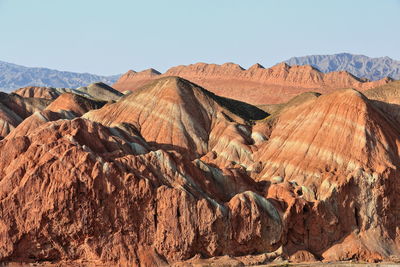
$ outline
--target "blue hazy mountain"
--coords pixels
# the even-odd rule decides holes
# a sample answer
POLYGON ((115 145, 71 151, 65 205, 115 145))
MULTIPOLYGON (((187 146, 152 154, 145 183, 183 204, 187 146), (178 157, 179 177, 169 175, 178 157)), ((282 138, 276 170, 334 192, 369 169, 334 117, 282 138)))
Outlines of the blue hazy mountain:
POLYGON ((395 60, 388 57, 373 58, 362 55, 355 55, 347 53, 339 53, 341 54, 327 55, 315 55, 300 57, 293 57, 285 61, 288 65, 311 65, 323 72, 328 72, 344 70, 347 71, 360 78, 367 78, 371 80, 378 80, 388 76, 395 79, 400 79, 400 61, 395 60))
POLYGON ((104 76, 85 73, 79 73, 55 70, 46 68, 27 67, 0 61, 0 90, 5 91, 10 91, 27 86, 38 86, 70 88, 74 88, 87 85, 96 82, 101 82, 112 85, 121 75, 108 76, 104 76))

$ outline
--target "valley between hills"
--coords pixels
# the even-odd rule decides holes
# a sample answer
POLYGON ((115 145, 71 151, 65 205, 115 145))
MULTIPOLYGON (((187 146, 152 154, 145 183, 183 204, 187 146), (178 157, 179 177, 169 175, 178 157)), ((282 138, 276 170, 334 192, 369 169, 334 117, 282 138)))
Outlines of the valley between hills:
POLYGON ((196 63, 191 65, 174 67, 163 73, 150 69, 140 72, 128 71, 112 84, 98 82, 75 88, 61 88, 42 86, 28 86, 0 95, 0 262, 12 266, 27 264, 50 266, 236 266, 291 264, 315 265, 331 263, 400 263, 400 82, 389 77, 373 80, 357 77, 346 71, 323 72, 310 65, 289 65, 284 62, 267 69, 257 63, 246 70, 235 63, 217 64, 196 63))

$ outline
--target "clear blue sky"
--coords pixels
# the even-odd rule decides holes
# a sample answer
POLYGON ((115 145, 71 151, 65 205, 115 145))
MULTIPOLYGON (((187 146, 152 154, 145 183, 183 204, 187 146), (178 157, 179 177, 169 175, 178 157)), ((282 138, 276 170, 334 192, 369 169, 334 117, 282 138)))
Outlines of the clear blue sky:
POLYGON ((38 66, 78 72, 87 72, 99 74, 117 74, 132 69, 139 71, 151 67, 164 71, 171 66, 199 62, 217 63, 234 62, 246 67, 258 62, 266 66, 270 66, 293 56, 347 52, 376 57, 385 55, 400 60, 400 0, 240 0, 144 0, 140 1, 130 0, 0 0, 0 60, 28 66, 38 66))

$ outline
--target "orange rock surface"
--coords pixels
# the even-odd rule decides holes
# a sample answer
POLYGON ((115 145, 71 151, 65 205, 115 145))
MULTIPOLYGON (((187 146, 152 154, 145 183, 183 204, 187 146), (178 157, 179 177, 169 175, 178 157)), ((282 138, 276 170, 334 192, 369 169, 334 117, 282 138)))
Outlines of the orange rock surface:
MULTIPOLYGON (((331 93, 302 95, 281 106, 270 115, 251 105, 216 95, 195 84, 179 77, 162 77, 112 103, 108 103, 99 109, 91 102, 71 94, 64 94, 44 110, 29 117, 0 142, 0 262, 43 262, 77 264, 136 266, 188 266, 201 264, 238 266, 276 262, 360 261, 365 262, 393 261, 400 257, 399 208, 400 125, 382 107, 383 99, 373 101, 354 89, 336 90, 331 93)), ((236 65, 228 67, 240 71, 236 65)))
POLYGON ((13 138, 17 136, 24 136, 41 125, 46 123, 50 121, 54 121, 62 119, 71 119, 82 116, 85 113, 93 109, 96 109, 104 106, 105 102, 103 101, 95 101, 75 94, 69 93, 64 93, 55 100, 42 111, 38 111, 34 113, 21 122, 16 128, 7 135, 7 138, 13 138))
POLYGON ((52 100, 56 99, 60 94, 55 88, 45 87, 41 87, 29 86, 27 87, 21 88, 14 91, 14 93, 23 97, 30 98, 42 98, 52 100))
POLYGON ((165 76, 178 76, 189 80, 204 87, 218 95, 235 99, 256 105, 282 103, 287 101, 297 95, 309 91, 314 91, 322 93, 328 93, 337 89, 348 88, 352 88, 363 91, 374 87, 388 83, 392 80, 388 78, 379 81, 369 82, 358 78, 345 71, 335 72, 325 74, 310 66, 292 66, 282 63, 267 69, 258 64, 256 64, 246 70, 236 64, 228 63, 222 65, 201 63, 197 63, 186 66, 179 66, 171 68, 163 74, 153 70, 148 70, 141 72, 128 71, 112 86, 120 91, 131 90, 135 90, 152 80, 165 76))
POLYGON ((246 119, 262 119, 268 114, 257 108, 241 102, 221 98, 198 86, 178 77, 166 77, 156 81, 125 97, 117 103, 108 105, 101 109, 92 111, 84 115, 84 117, 107 126, 116 126, 127 123, 133 125, 147 141, 153 143, 159 147, 168 150, 173 150, 189 155, 193 158, 215 150, 229 160, 236 160, 252 153, 249 127, 246 123, 246 119))

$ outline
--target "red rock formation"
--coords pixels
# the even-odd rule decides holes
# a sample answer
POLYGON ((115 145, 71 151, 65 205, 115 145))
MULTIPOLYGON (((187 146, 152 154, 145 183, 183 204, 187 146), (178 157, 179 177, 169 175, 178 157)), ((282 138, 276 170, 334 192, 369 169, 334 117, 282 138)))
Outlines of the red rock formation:
MULTIPOLYGON (((292 100, 270 117, 254 107, 218 96, 181 78, 165 77, 137 90, 118 101, 87 113, 81 118, 40 123, 28 129, 19 127, 0 143, 0 261, 42 261, 61 262, 152 266, 174 264, 181 266, 188 264, 265 264, 275 259, 301 262, 350 260, 367 261, 391 261, 400 255, 399 210, 400 187, 398 183, 400 128, 376 103, 355 90, 340 90, 321 96, 308 94, 292 100)), ((69 103, 70 95, 66 104, 76 110, 75 102, 69 103)), ((47 110, 39 114, 52 115, 53 111, 47 110)), ((56 111, 65 105, 54 103, 56 111)))
POLYGON ((58 112, 62 110, 73 112, 77 116, 81 116, 90 110, 97 109, 103 106, 106 102, 96 101, 74 94, 70 93, 64 93, 49 105, 46 109, 54 112, 58 112))
POLYGON ((92 100, 81 96, 70 93, 65 93, 60 96, 42 111, 38 111, 33 114, 24 120, 12 131, 7 136, 7 138, 13 138, 17 136, 24 136, 41 125, 46 123, 50 121, 54 121, 62 119, 71 119, 82 116, 85 113, 93 109, 97 109, 103 106, 106 102, 96 101, 92 100))
POLYGON ((76 89, 66 88, 37 87, 25 87, 14 91, 13 93, 27 98, 42 98, 51 100, 55 100, 59 95, 66 93, 71 93, 95 100, 100 101, 115 101, 124 95, 108 85, 101 82, 97 82, 84 87, 80 87, 76 89))
POLYGON ((394 124, 370 101, 358 92, 353 90, 343 90, 320 97, 288 110, 281 114, 267 141, 260 146, 254 158, 261 163, 256 179, 274 182, 268 190, 267 196, 282 201, 286 209, 284 216, 287 226, 287 241, 285 249, 289 255, 299 250, 306 250, 324 259, 335 260, 347 260, 352 259, 363 260, 388 258, 392 254, 398 254, 399 236, 396 231, 396 220, 400 215, 397 211, 399 186, 397 184, 397 167, 400 163, 398 151, 400 142, 400 128, 394 124), (342 246, 332 246, 343 242, 342 246))
POLYGON ((51 102, 43 99, 41 101, 40 99, 24 98, 13 94, 9 95, 5 93, 0 92, 0 139, 4 138, 8 134, 20 123, 34 112, 42 110, 51 102))
POLYGON ((122 123, 129 123, 135 126, 146 140, 156 144, 161 148, 189 154, 191 158, 203 155, 214 150, 227 160, 237 160, 251 153, 249 132, 245 118, 252 113, 253 118, 264 118, 267 114, 258 109, 247 104, 218 97, 204 89, 183 79, 175 77, 166 77, 156 81, 141 89, 136 91, 114 104, 108 105, 102 109, 89 112, 84 117, 108 126, 115 126, 122 123))
MULTIPOLYGON (((188 259, 199 253, 207 257, 226 254, 237 255, 275 250, 280 244, 282 232, 281 219, 276 209, 269 201, 258 194, 253 181, 238 182, 246 186, 239 191, 221 187, 217 178, 212 174, 208 174, 186 159, 176 154, 160 150, 148 152, 150 147, 138 136, 129 135, 117 128, 110 128, 82 119, 69 120, 61 120, 45 124, 24 136, 9 138, 0 142, 0 261, 9 260, 29 262, 39 260, 55 261, 66 260, 73 261, 84 260, 96 263, 118 263, 124 265, 152 264, 188 259)), ((234 177, 222 176, 226 179, 244 179, 246 174, 234 177)))
POLYGON ((149 81, 165 76, 177 76, 182 77, 202 86, 221 96, 227 97, 254 104, 270 104, 286 102, 291 98, 299 94, 309 91, 316 91, 322 93, 328 93, 340 88, 352 88, 360 90, 364 90, 391 82, 389 78, 374 82, 364 81, 348 73, 343 71, 324 74, 310 66, 290 66, 284 63, 279 64, 271 68, 267 69, 258 64, 256 64, 246 70, 236 64, 228 63, 222 65, 201 63, 197 63, 191 65, 174 67, 170 69, 165 73, 161 75, 157 73, 146 71, 137 73, 130 71, 121 77, 113 86, 120 91, 131 90, 136 90, 149 81))
POLYGON ((42 98, 52 100, 56 99, 61 93, 56 90, 55 88, 47 87, 42 87, 28 86, 14 91, 14 93, 23 97, 28 98, 42 98))
POLYGON ((160 73, 157 71, 153 69, 149 69, 140 72, 136 72, 132 70, 130 70, 120 77, 118 81, 113 85, 114 88, 122 92, 126 91, 127 90, 137 89, 142 86, 143 86, 153 80, 159 78, 160 73))

